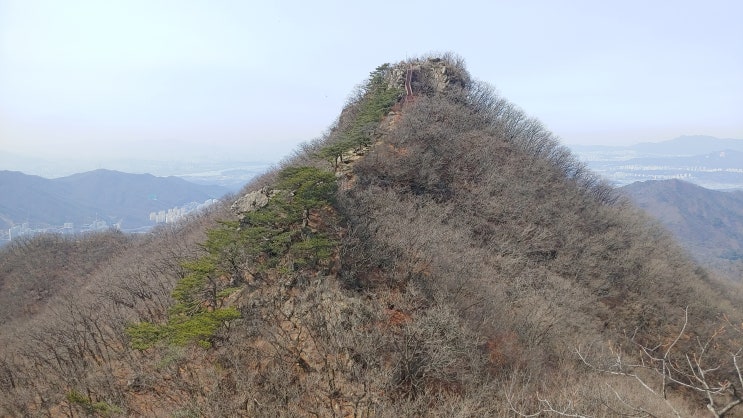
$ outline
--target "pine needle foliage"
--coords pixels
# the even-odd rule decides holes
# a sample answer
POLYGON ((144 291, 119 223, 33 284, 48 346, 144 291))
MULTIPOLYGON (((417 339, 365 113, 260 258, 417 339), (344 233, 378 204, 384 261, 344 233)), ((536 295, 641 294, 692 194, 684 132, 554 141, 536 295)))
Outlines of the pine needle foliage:
POLYGON ((391 86, 385 81, 391 68, 388 64, 383 64, 371 73, 369 78, 360 90, 361 98, 358 103, 358 112, 349 125, 338 135, 338 139, 322 148, 319 154, 321 158, 331 159, 336 168, 344 153, 350 150, 371 145, 374 140, 375 133, 380 121, 403 96, 403 92, 400 88, 391 86))
POLYGON ((224 299, 239 289, 247 273, 258 279, 272 269, 279 268, 286 271, 317 266, 320 260, 329 259, 338 243, 323 232, 310 228, 307 224, 309 212, 331 205, 336 191, 336 183, 334 174, 312 167, 288 167, 279 173, 276 185, 278 191, 267 206, 246 214, 242 221, 220 221, 217 227, 207 232, 207 239, 201 246, 205 251, 201 257, 181 263, 187 274, 176 283, 171 295, 175 302, 170 308, 167 324, 142 322, 130 325, 126 329, 132 348, 146 350, 161 342, 171 345, 182 346, 194 343, 205 348, 211 347, 220 328, 226 323, 240 317, 240 313, 233 307, 224 306, 224 299))

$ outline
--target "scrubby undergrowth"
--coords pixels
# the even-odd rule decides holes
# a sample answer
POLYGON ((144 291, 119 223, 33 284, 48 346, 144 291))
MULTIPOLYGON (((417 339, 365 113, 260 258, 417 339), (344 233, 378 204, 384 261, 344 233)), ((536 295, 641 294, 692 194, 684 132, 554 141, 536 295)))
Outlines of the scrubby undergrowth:
MULTIPOLYGON (((534 414, 584 416, 689 416, 722 411, 743 389, 736 370, 741 352, 740 297, 710 281, 663 232, 616 196, 612 189, 578 162, 543 126, 469 76, 459 58, 446 56, 378 67, 354 97, 328 133, 246 187, 246 191, 261 191, 269 200, 264 206, 237 215, 222 207, 173 229, 161 229, 150 237, 115 242, 105 261, 90 260, 79 289, 69 289, 52 299, 40 313, 3 325, 0 341, 0 415, 271 416, 528 416, 534 414), (414 100, 403 100, 407 68, 412 69, 414 100)), ((22 260, 35 256, 38 247, 14 248, 22 260)), ((4 273, 23 268, 5 263, 4 273)))

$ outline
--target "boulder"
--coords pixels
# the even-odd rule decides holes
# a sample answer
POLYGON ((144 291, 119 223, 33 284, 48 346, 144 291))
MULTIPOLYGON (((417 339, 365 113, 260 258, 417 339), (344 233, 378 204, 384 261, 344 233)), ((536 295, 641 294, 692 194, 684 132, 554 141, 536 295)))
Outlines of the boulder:
POLYGON ((235 201, 231 207, 232 210, 237 213, 241 213, 250 212, 266 206, 269 202, 269 198, 272 193, 270 193, 263 189, 261 190, 251 192, 241 197, 235 201))

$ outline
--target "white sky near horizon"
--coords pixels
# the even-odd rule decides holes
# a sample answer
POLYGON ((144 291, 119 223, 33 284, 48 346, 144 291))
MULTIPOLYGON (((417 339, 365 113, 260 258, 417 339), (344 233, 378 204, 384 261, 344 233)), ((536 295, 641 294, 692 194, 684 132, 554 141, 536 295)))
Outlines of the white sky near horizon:
POLYGON ((317 137, 334 122, 350 94, 378 65, 435 52, 450 51, 462 56, 474 78, 491 83, 501 95, 539 119, 566 144, 622 145, 699 134, 743 139, 743 1, 535 1, 332 1, 0 0, 0 151, 56 159, 141 159, 228 158, 247 161, 277 161, 300 143, 317 137))

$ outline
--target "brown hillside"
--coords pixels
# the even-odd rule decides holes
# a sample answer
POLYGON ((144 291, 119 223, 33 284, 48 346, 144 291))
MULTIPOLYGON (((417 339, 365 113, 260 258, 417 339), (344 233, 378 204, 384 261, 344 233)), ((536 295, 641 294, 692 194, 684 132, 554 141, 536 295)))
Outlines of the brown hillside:
POLYGON ((669 229, 679 241, 699 263, 725 278, 738 282, 743 281, 743 192, 739 191, 728 192, 709 190, 681 180, 636 182, 621 189, 639 206, 669 229))
POLYGON ((679 416, 741 414, 735 403, 743 391, 739 375, 743 342, 741 300, 733 288, 719 288, 667 236, 582 165, 542 125, 468 75, 461 60, 450 55, 381 66, 375 70, 324 137, 303 146, 281 166, 248 184, 237 214, 223 208, 174 229, 161 230, 147 239, 135 240, 92 272, 77 291, 62 294, 32 318, 5 325, 0 334, 0 415, 17 416, 510 416, 679 416))

